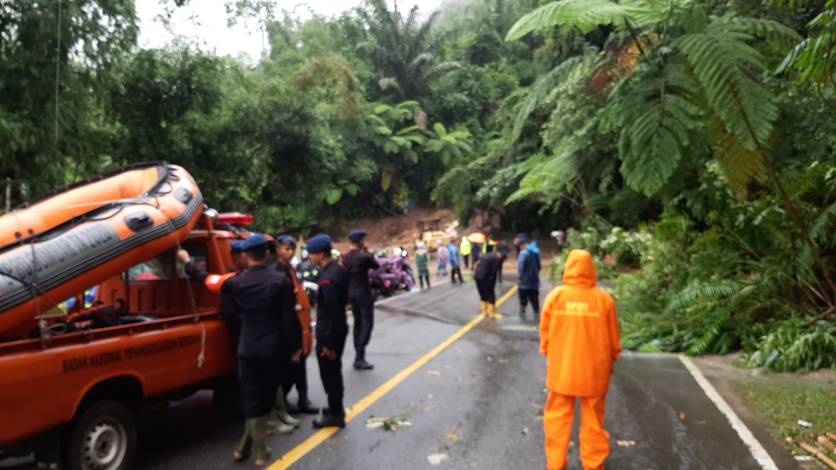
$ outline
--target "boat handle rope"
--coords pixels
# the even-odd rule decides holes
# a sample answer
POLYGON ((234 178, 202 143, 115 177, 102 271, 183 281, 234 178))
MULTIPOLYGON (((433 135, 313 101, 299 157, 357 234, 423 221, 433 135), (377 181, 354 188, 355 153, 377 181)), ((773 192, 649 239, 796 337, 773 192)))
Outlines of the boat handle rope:
MULTIPOLYGON (((201 336, 200 351, 197 357, 197 367, 202 368, 205 363, 206 333, 205 323, 200 321, 200 316, 197 309, 195 297, 191 283, 192 282, 187 278, 186 283, 191 305, 194 315, 193 319, 194 323, 200 323, 201 331, 201 336)), ((179 239, 177 236, 177 229, 171 217, 167 217, 167 220, 172 229, 172 235, 174 236, 178 251, 183 249, 179 239)), ((158 205, 160 204, 156 197, 154 198, 158 205)))

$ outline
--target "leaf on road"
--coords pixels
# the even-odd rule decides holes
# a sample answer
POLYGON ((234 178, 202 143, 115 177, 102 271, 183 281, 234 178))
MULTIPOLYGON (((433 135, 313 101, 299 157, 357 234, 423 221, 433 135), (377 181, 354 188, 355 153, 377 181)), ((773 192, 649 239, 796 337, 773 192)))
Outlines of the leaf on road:
POLYGON ((633 447, 636 445, 636 441, 630 440, 618 440, 616 444, 620 447, 626 448, 633 447))
POLYGON ((432 465, 440 465, 443 461, 447 459, 447 454, 441 453, 437 453, 435 454, 431 454, 427 456, 427 458, 428 462, 432 465))
POLYGON ((401 415, 390 417, 376 417, 372 416, 365 421, 365 424, 368 429, 373 429, 382 428, 387 431, 396 431, 399 427, 412 426, 412 424, 409 420, 409 416, 404 414, 405 415, 401 415))
POLYGON ((459 423, 448 433, 447 438, 449 441, 454 443, 460 440, 462 438, 461 437, 458 433, 459 428, 461 423, 459 423))
POLYGON ((441 375, 439 371, 435 370, 429 370, 427 373, 428 376, 439 377, 441 375))

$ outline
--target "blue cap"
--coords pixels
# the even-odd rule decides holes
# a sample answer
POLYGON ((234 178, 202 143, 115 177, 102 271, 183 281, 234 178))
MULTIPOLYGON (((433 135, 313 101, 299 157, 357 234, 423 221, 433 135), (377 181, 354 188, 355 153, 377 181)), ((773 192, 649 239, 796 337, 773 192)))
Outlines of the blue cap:
POLYGON ((523 233, 518 233, 520 234, 517 234, 515 239, 515 243, 519 245, 520 244, 528 243, 528 238, 527 234, 523 233))
POLYGON ((266 248, 268 244, 268 238, 262 234, 258 233, 254 233, 247 238, 241 242, 241 250, 245 252, 261 248, 266 248))
POLYGON ((243 240, 241 240, 235 239, 237 240, 233 240, 230 244, 232 254, 238 254, 242 253, 242 246, 243 240))
POLYGON ((367 234, 368 233, 362 230, 353 230, 348 236, 348 237, 351 242, 356 242, 354 243, 361 241, 367 234))
POLYGON ((297 242, 294 237, 291 236, 287 234, 280 234, 276 239, 278 244, 281 245, 289 245, 293 247, 294 248, 296 248, 297 244, 297 242))
POLYGON ((309 239, 307 245, 307 251, 311 254, 323 253, 330 252, 332 248, 332 240, 330 236, 326 234, 318 234, 309 239))

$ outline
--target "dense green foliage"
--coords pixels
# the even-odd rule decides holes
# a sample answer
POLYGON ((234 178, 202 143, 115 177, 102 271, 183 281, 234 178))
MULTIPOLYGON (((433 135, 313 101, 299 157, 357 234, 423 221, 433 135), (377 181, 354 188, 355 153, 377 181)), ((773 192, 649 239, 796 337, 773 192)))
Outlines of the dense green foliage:
MULTIPOLYGON (((240 14, 260 18, 268 38, 270 53, 253 65, 217 56, 183 44, 155 51, 136 48, 137 21, 132 0, 14 0, 0 4, 0 176, 10 189, 12 206, 60 185, 131 162, 164 159, 188 166, 216 209, 256 212, 261 229, 309 232, 366 215, 398 213, 417 205, 451 206, 463 223, 476 214, 508 231, 528 231, 543 235, 557 228, 570 229, 570 243, 596 252, 601 278, 614 278, 628 347, 697 354, 745 349, 749 365, 799 371, 834 366, 836 299, 836 109, 836 0, 558 0, 475 0, 452 2, 436 13, 388 8, 384 0, 370 0, 338 17, 302 20, 279 12, 277 1, 239 0, 227 3, 233 23, 240 14)), ((176 9, 184 0, 163 1, 160 7, 176 9)))

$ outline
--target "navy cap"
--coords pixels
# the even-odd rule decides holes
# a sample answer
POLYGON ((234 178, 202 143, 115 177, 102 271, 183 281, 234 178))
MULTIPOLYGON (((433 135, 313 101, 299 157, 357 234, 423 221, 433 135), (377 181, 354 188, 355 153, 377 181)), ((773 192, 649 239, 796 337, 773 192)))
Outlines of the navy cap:
POLYGON ((518 233, 520 234, 517 234, 515 239, 515 243, 519 245, 520 244, 528 243, 528 238, 527 234, 523 233, 518 233))
POLYGON ((296 248, 297 244, 297 242, 294 237, 291 236, 287 234, 280 234, 276 239, 278 244, 281 245, 289 245, 293 247, 294 248, 296 248))
POLYGON ((235 254, 239 254, 243 252, 242 247, 243 240, 241 240, 235 239, 237 240, 233 240, 230 244, 231 249, 231 253, 235 254))
POLYGON ((356 242, 354 243, 361 241, 367 234, 368 233, 362 230, 353 230, 348 236, 348 237, 351 242, 356 242))
POLYGON ((241 242, 241 250, 245 252, 262 248, 266 248, 268 244, 268 238, 262 234, 258 233, 254 233, 249 237, 241 242))
POLYGON ((307 245, 307 251, 311 254, 323 253, 330 252, 332 248, 332 240, 330 236, 326 234, 318 234, 309 239, 307 245))

